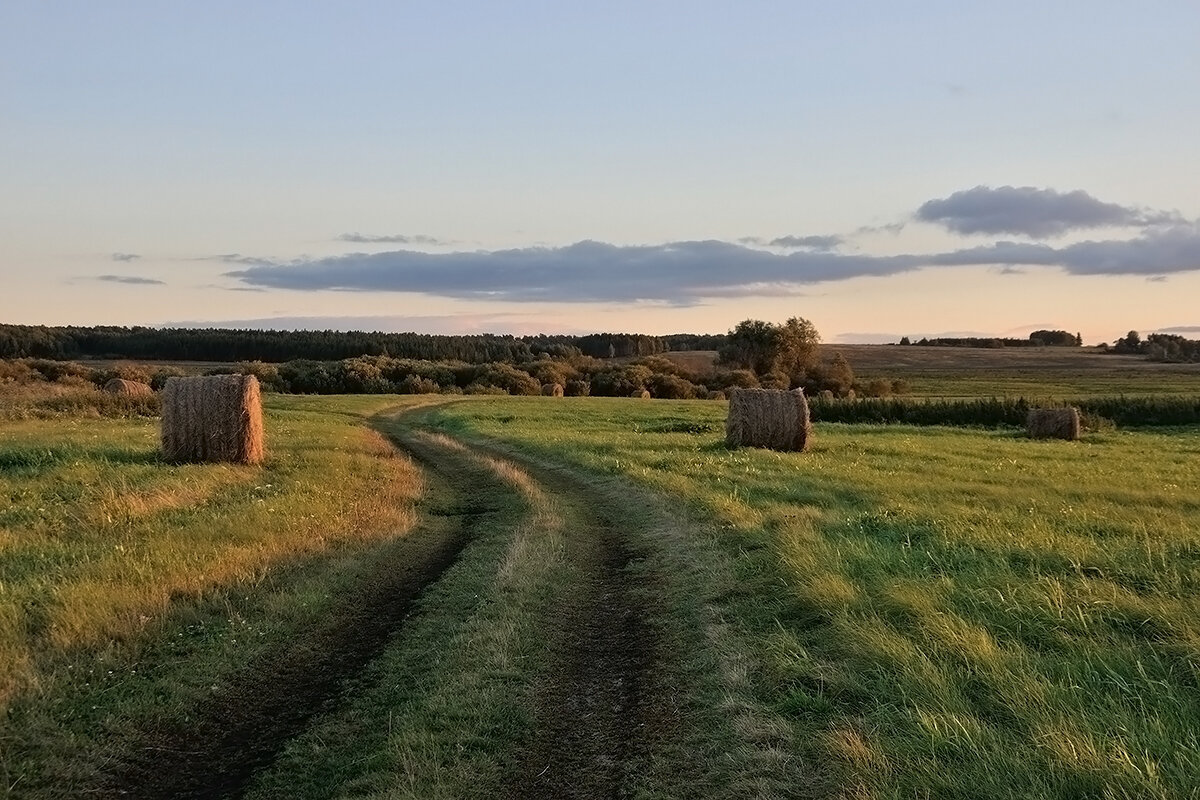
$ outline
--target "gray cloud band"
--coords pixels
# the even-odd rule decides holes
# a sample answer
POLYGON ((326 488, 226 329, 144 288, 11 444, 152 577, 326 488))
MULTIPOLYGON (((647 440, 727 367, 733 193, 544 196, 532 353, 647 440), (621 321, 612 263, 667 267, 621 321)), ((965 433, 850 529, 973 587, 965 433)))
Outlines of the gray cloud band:
POLYGON ((455 298, 513 301, 589 302, 647 300, 686 305, 753 286, 795 286, 870 276, 885 276, 930 267, 993 266, 1053 266, 1078 275, 1154 275, 1200 270, 1200 227, 1191 224, 1151 230, 1132 240, 1087 241, 1060 247, 1037 243, 1006 242, 928 255, 908 254, 877 256, 810 251, 780 254, 720 241, 691 241, 649 246, 620 246, 588 240, 560 248, 533 248, 440 254, 403 250, 371 254, 353 254, 279 264, 254 263, 246 268, 225 273, 247 285, 307 291, 328 290, 414 292, 455 298))
POLYGON ((1102 227, 1138 227, 1184 223, 1182 218, 1177 212, 1167 212, 1103 202, 1081 190, 1062 193, 1052 189, 1004 186, 995 188, 978 186, 971 189, 956 192, 945 198, 928 201, 920 206, 915 215, 918 220, 940 225, 953 232, 961 234, 1016 234, 1039 238, 1060 236, 1074 230, 1084 230, 1102 227))

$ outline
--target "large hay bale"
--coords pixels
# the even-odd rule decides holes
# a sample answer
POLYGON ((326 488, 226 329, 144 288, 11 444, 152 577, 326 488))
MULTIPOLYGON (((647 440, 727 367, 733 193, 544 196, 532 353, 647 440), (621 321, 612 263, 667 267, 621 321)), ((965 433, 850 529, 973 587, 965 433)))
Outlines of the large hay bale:
POLYGON ((163 392, 162 425, 162 443, 164 458, 173 461, 198 462, 228 462, 255 464, 262 462, 264 454, 262 410, 259 383, 254 375, 220 375, 200 377, 172 377, 166 382, 163 392))
POLYGON ((1028 435, 1032 438, 1052 438, 1076 441, 1080 438, 1081 425, 1079 411, 1074 406, 1064 408, 1050 408, 1030 409, 1027 416, 1027 427, 1028 435))
POLYGON ((564 389, 563 385, 556 383, 542 384, 542 395, 553 397, 564 397, 564 389))
POLYGON ((811 441, 812 429, 808 403, 802 389, 790 391, 780 390, 731 388, 729 398, 729 410, 726 426, 726 441, 729 446, 753 446, 785 451, 804 451, 811 441))
POLYGON ((638 389, 631 392, 630 397, 634 398, 645 399, 651 399, 651 394, 648 390, 642 389, 638 389))
POLYGON ((135 397, 148 396, 153 395, 153 390, 151 386, 147 384, 119 378, 113 378, 104 384, 103 391, 110 394, 135 397))

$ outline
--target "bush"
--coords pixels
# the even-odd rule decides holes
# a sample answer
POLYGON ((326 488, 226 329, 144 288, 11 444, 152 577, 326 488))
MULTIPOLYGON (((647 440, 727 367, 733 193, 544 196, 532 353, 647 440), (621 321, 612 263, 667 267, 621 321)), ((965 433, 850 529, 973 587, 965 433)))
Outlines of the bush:
POLYGON ((441 388, 438 383, 428 378, 424 378, 414 374, 409 374, 396 384, 396 389, 399 393, 406 394, 431 394, 438 393, 441 388))
POLYGON ((690 382, 674 375, 654 374, 648 382, 647 387, 655 398, 674 399, 694 399, 697 395, 696 387, 690 382))

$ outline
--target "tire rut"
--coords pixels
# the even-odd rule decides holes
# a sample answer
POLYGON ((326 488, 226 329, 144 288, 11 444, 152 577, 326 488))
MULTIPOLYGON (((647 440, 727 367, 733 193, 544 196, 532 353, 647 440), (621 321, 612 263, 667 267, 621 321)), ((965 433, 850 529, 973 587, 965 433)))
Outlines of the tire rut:
POLYGON ((416 530, 392 545, 393 552, 374 566, 356 591, 342 598, 333 612, 279 650, 270 653, 224 681, 226 688, 218 697, 188 714, 188 721, 144 731, 123 761, 109 770, 107 783, 92 794, 144 798, 234 798, 244 794, 260 771, 269 767, 289 740, 303 732, 313 717, 336 708, 356 677, 400 635, 422 593, 449 569, 472 539, 472 531, 482 516, 495 511, 476 502, 470 492, 482 482, 495 483, 482 471, 432 457, 427 449, 407 440, 400 443, 450 491, 451 503, 426 512, 416 530), (421 537, 425 544, 415 552, 402 546, 421 537))
POLYGON ((633 796, 657 741, 669 735, 677 713, 655 679, 663 650, 659 635, 646 618, 647 605, 653 606, 655 587, 635 568, 642 559, 608 500, 582 480, 505 452, 474 444, 470 451, 519 464, 565 513, 568 559, 582 579, 566 588, 546 612, 545 627, 551 653, 546 671, 531 689, 536 730, 531 742, 517 754, 516 765, 499 796, 506 798, 623 798, 633 796))

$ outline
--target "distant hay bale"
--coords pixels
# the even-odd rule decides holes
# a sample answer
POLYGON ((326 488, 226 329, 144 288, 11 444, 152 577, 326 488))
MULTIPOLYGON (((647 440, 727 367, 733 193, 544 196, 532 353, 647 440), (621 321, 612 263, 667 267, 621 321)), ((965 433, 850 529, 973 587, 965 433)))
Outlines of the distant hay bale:
POLYGON ((1074 406, 1064 408, 1052 408, 1030 409, 1027 418, 1027 427, 1028 435, 1032 438, 1052 438, 1076 441, 1080 438, 1081 426, 1079 411, 1074 406))
POLYGON ((631 393, 630 397, 634 398, 645 399, 651 399, 651 394, 648 390, 642 389, 638 389, 640 390, 635 390, 631 393))
POLYGON ((220 375, 200 377, 173 377, 167 380, 163 392, 162 423, 162 444, 164 457, 171 461, 194 462, 228 462, 256 464, 263 460, 264 452, 262 411, 259 383, 254 375, 220 375))
POLYGON ((724 391, 716 390, 712 390, 707 393, 707 399, 721 401, 726 400, 726 394, 724 391))
POLYGON ((555 383, 551 384, 550 383, 542 385, 542 395, 553 397, 564 397, 564 388, 562 384, 555 383))
POLYGON ((153 395, 153 388, 147 384, 125 379, 113 378, 104 384, 103 391, 109 394, 134 397, 149 396, 153 395))
POLYGON ((780 390, 732 388, 729 397, 729 410, 726 426, 726 443, 730 446, 752 446, 784 451, 804 451, 811 441, 812 429, 808 403, 801 388, 792 391, 780 390))
POLYGON ((832 401, 834 398, 834 394, 831 390, 825 389, 827 390, 822 390, 819 394, 820 399, 823 401, 832 401))

